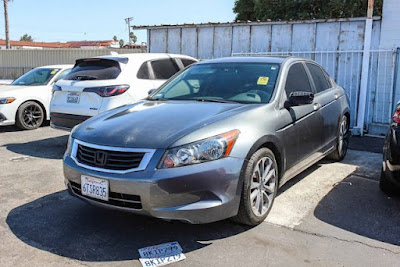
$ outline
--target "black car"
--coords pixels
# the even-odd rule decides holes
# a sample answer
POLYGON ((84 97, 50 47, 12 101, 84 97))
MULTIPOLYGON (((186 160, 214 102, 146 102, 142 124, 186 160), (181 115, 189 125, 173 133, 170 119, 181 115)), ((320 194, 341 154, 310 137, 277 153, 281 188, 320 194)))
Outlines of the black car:
POLYGON ((400 136, 400 101, 394 114, 392 123, 388 132, 386 136, 385 142, 383 150, 383 165, 380 180, 380 187, 382 191, 387 192, 400 192, 400 144, 399 140, 400 136))

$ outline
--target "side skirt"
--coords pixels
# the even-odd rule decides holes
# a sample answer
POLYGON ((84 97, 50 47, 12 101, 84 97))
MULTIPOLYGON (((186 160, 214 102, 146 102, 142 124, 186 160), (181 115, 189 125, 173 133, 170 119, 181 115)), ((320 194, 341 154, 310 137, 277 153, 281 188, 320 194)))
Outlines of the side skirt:
POLYGON ((324 158, 332 152, 334 151, 335 147, 336 146, 331 146, 329 149, 324 152, 317 152, 301 162, 297 164, 285 172, 279 183, 279 187, 283 186, 285 183, 313 165, 319 161, 324 158))

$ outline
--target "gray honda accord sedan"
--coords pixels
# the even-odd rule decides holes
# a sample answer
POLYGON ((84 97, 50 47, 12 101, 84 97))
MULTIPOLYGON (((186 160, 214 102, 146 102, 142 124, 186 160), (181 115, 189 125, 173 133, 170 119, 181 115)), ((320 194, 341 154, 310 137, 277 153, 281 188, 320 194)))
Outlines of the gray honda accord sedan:
POLYGON ((239 57, 218 59, 197 63, 178 73, 157 90, 151 92, 147 99, 106 112, 84 122, 72 130, 64 158, 64 171, 66 187, 72 195, 95 205, 171 220, 179 220, 194 223, 207 223, 232 217, 237 222, 250 225, 260 224, 269 213, 280 186, 327 155, 338 162, 345 157, 348 145, 350 118, 349 102, 344 90, 336 84, 323 68, 313 61, 301 58, 259 57, 239 57))

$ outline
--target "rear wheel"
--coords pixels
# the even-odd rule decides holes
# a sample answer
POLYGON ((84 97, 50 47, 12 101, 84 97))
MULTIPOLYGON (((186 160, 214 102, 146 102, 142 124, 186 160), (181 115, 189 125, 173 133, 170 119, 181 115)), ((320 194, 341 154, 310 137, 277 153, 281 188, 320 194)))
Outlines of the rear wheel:
POLYGON ((387 178, 383 170, 382 168, 381 172, 379 184, 380 190, 386 193, 396 193, 395 187, 387 178))
POLYGON ((17 127, 18 127, 25 130, 31 130, 36 129, 42 125, 44 118, 44 112, 42 107, 37 103, 33 101, 28 101, 24 103, 18 108, 18 109, 16 117, 16 123, 17 127))
POLYGON ((349 132, 349 125, 347 116, 344 115, 341 120, 339 125, 336 148, 328 157, 329 158, 336 161, 340 161, 343 160, 347 153, 350 135, 349 132))
POLYGON ((236 222, 252 226, 257 225, 264 221, 271 209, 278 189, 278 169, 274 154, 269 148, 262 148, 255 152, 250 159, 243 175, 243 187, 238 214, 232 218, 236 222))

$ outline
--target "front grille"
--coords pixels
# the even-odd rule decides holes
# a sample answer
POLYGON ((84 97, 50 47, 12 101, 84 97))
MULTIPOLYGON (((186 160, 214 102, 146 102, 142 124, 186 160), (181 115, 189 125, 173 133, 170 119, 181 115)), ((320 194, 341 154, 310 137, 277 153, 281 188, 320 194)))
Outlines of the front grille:
POLYGON ((117 151, 103 150, 86 146, 79 144, 78 146, 76 158, 81 163, 89 166, 112 170, 127 170, 131 169, 138 168, 145 154, 144 152, 127 152, 117 151))
POLYGON ((139 210, 142 209, 141 198, 137 195, 133 195, 118 193, 110 191, 109 194, 109 201, 106 201, 98 199, 93 198, 88 196, 82 195, 81 190, 81 185, 77 183, 69 181, 72 191, 76 194, 83 197, 88 199, 106 204, 114 205, 115 206, 139 210))

